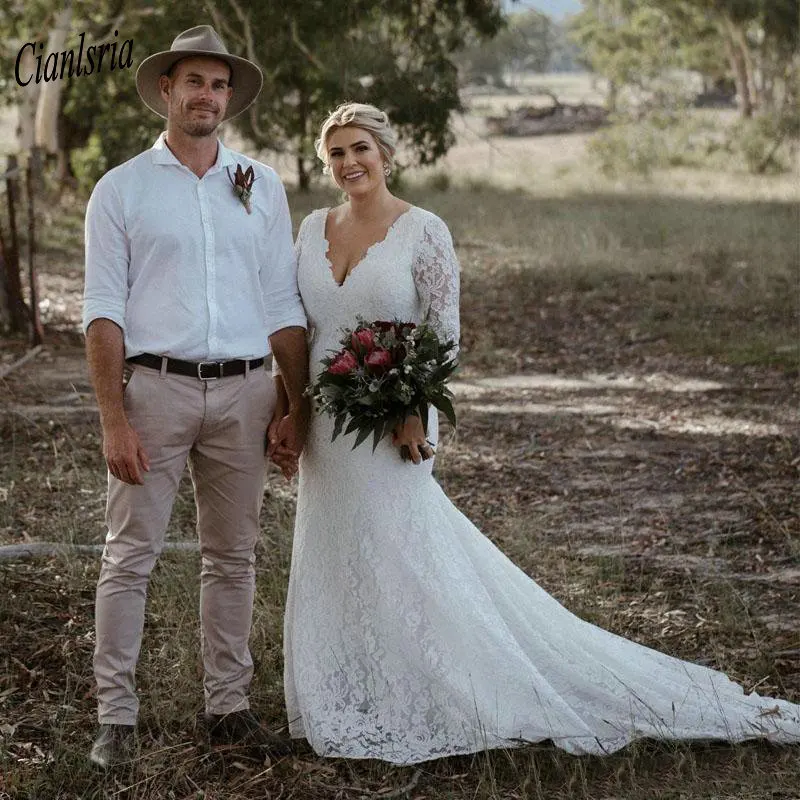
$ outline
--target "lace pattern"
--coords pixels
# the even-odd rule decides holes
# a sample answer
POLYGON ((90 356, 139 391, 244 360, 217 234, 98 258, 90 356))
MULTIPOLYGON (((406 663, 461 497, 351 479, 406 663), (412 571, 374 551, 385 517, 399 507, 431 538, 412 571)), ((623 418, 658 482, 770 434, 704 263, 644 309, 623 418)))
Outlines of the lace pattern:
POLYGON ((460 333, 459 312, 460 268, 454 249, 451 236, 445 224, 437 217, 432 215, 422 226, 421 237, 412 265, 413 275, 422 306, 423 319, 430 324, 442 340, 459 342, 460 333))
MULTIPOLYGON (((292 736, 306 736, 317 753, 407 763, 548 739, 571 753, 608 753, 638 738, 742 740, 763 735, 777 742, 800 741, 800 706, 749 694, 721 673, 662 654, 591 625, 573 615, 520 570, 453 506, 432 476, 431 461, 418 466, 402 461, 390 441, 351 450, 354 434, 331 441, 332 423, 327 417, 314 416, 301 468, 284 638, 286 702, 292 736)), ((429 320, 443 337, 458 336, 458 265, 446 225, 431 213, 412 207, 339 286, 332 277, 325 257, 324 208, 307 218, 298 237, 300 290, 313 333, 311 344, 312 374, 327 350, 337 347, 340 327, 354 325, 355 318, 429 320)), ((431 438, 436 438, 436 414, 431 414, 431 438)))

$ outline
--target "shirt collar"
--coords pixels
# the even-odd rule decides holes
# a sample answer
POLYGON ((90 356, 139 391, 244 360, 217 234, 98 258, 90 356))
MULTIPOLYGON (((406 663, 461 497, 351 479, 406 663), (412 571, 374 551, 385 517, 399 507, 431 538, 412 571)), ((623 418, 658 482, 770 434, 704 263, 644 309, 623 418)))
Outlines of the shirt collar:
MULTIPOLYGON (((166 132, 162 132, 157 139, 152 147, 153 159, 153 163, 158 164, 183 166, 167 145, 166 140, 166 132)), ((235 161, 231 151, 218 139, 217 141, 218 145, 217 158, 215 164, 210 168, 209 173, 212 173, 233 165, 235 161)))

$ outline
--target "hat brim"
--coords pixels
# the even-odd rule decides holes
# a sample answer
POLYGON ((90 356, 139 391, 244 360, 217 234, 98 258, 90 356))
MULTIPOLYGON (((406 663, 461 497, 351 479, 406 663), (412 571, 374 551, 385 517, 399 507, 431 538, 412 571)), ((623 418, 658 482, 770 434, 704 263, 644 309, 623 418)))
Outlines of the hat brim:
POLYGON ((161 94, 159 83, 160 76, 166 73, 178 61, 188 57, 209 57, 225 62, 230 66, 233 91, 222 121, 233 118, 249 107, 257 97, 263 85, 263 76, 261 70, 254 64, 246 59, 236 56, 213 51, 195 50, 175 51, 171 50, 154 54, 142 61, 136 73, 136 87, 139 95, 146 106, 163 118, 167 117, 167 104, 161 94))

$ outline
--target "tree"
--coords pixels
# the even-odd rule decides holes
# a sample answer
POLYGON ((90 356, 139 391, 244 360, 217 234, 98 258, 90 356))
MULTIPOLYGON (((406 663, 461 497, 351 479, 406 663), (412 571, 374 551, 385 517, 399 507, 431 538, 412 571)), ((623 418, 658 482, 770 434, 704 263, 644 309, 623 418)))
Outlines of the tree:
MULTIPOLYGON (((485 37, 495 34, 502 23, 498 0, 384 0, 379 5, 370 0, 308 0, 302 4, 269 0, 248 6, 241 0, 206 0, 204 9, 232 52, 253 59, 265 72, 265 87, 253 108, 232 123, 258 148, 270 148, 295 154, 301 188, 308 188, 314 157, 313 140, 317 125, 331 108, 347 99, 373 102, 389 112, 416 163, 431 163, 443 155, 454 140, 449 127, 450 113, 460 108, 454 54, 473 32, 485 37)), ((59 142, 66 173, 70 168, 89 186, 104 172, 149 145, 163 124, 138 102, 131 68, 65 81, 59 101, 59 142)), ((197 7, 163 0, 71 0, 71 31, 65 46, 75 46, 79 31, 91 42, 116 30, 135 41, 135 61, 157 50, 168 49, 176 33, 198 23, 197 7)), ((14 63, 21 42, 45 41, 56 14, 44 0, 9 0, 9 12, 0 21, 4 42, 0 54, 5 74, 13 75, 14 63)), ((0 94, 19 104, 22 92, 13 81, 0 88, 0 94)))
POLYGON ((494 0, 384 0, 379 5, 370 0, 307 0, 303 3, 270 2, 246 7, 240 0, 206 0, 205 6, 220 33, 236 52, 258 63, 265 72, 265 86, 256 104, 235 124, 258 147, 288 151, 295 156, 301 190, 308 188, 314 157, 314 135, 325 114, 343 100, 369 102, 386 109, 417 164, 432 163, 444 154, 454 141, 448 122, 452 111, 460 109, 457 75, 453 55, 472 33, 491 37, 501 26, 499 3, 494 0))
MULTIPOLYGON (((34 78, 21 87, 14 78, 0 87, 0 99, 17 105, 20 115, 18 146, 23 154, 36 144, 56 156, 56 177, 61 183, 74 177, 77 156, 79 177, 88 189, 107 168, 124 160, 151 143, 163 125, 157 118, 144 111, 135 89, 132 69, 109 70, 107 67, 83 78, 76 75, 37 83, 34 78)), ((4 35, 0 56, 4 74, 14 76, 17 57, 22 54, 20 74, 24 78, 36 74, 34 49, 25 45, 29 43, 46 45, 37 55, 42 63, 48 53, 79 49, 81 34, 86 47, 114 41, 121 38, 133 40, 137 60, 156 49, 168 48, 176 30, 193 25, 196 16, 181 4, 169 11, 169 24, 165 25, 160 13, 169 7, 165 0, 72 0, 60 8, 39 0, 10 2, 0 22, 0 30, 4 35)))
POLYGON ((570 32, 573 39, 582 49, 585 64, 608 80, 607 108, 612 112, 616 110, 618 92, 623 85, 645 88, 657 77, 678 66, 677 43, 665 14, 650 6, 646 0, 585 0, 584 10, 570 21, 570 32))
POLYGON ((505 73, 528 71, 543 72, 548 69, 553 49, 555 37, 554 27, 549 17, 535 10, 528 10, 507 15, 504 19, 504 25, 498 34, 490 39, 474 37, 457 59, 465 83, 487 81, 499 86, 505 85, 505 73))
POLYGON ((571 35, 583 48, 587 64, 610 80, 612 86, 639 85, 652 79, 659 69, 674 67, 697 70, 718 79, 725 73, 732 76, 736 86, 741 116, 749 117, 757 107, 774 108, 777 101, 776 87, 781 84, 784 106, 797 96, 798 50, 800 0, 584 0, 584 10, 573 19, 571 35))

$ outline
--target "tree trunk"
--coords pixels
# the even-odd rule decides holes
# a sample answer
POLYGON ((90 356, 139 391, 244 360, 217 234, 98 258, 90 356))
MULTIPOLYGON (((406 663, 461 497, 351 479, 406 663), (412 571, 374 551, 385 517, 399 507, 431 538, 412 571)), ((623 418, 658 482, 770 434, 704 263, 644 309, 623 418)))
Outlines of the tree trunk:
POLYGON ((743 25, 736 25, 734 28, 735 39, 739 46, 744 63, 744 69, 752 106, 757 109, 760 105, 760 93, 758 84, 756 78, 756 73, 750 48, 743 25))
POLYGON ((20 197, 19 188, 19 175, 14 173, 18 166, 16 156, 11 155, 7 161, 7 170, 12 173, 6 180, 6 204, 8 212, 8 239, 0 229, 0 261, 3 267, 2 279, 4 307, 0 315, 0 319, 6 321, 10 331, 20 333, 26 331, 29 323, 28 311, 23 298, 20 272, 19 243, 16 218, 17 206, 20 197))
MULTIPOLYGON (((63 80, 43 81, 40 91, 36 113, 35 130, 35 144, 49 153, 55 153, 59 152, 58 131, 58 117, 60 113, 60 105, 63 80)), ((63 10, 57 14, 54 24, 50 31, 45 51, 45 58, 51 53, 60 53, 64 51, 69 30, 72 12, 69 1, 63 10)))
POLYGON ((729 18, 725 16, 722 32, 738 96, 740 115, 744 118, 752 117, 753 106, 746 60, 736 36, 736 26, 729 18))
POLYGON ((11 325, 11 312, 7 288, 6 287, 7 279, 6 266, 3 255, 4 248, 0 248, 0 331, 6 331, 10 329, 11 325))
POLYGON ((297 157, 298 187, 301 192, 306 192, 310 190, 310 170, 307 166, 306 162, 307 160, 301 152, 297 157))
MULTIPOLYGON (((19 152, 29 152, 35 143, 35 125, 37 105, 42 84, 32 80, 25 86, 18 89, 20 99, 17 108, 17 122, 16 133, 19 152)), ((25 48, 21 62, 22 74, 27 75, 35 73, 36 66, 35 57, 30 48, 25 48)))
POLYGON ((301 192, 309 192, 311 180, 311 168, 308 162, 308 153, 310 149, 313 153, 313 141, 310 135, 310 109, 307 95, 304 87, 299 90, 299 100, 297 109, 300 134, 298 144, 297 167, 298 171, 298 187, 301 192))
POLYGON ((609 79, 607 89, 606 105, 608 113, 615 113, 617 106, 619 88, 615 80, 609 79))

